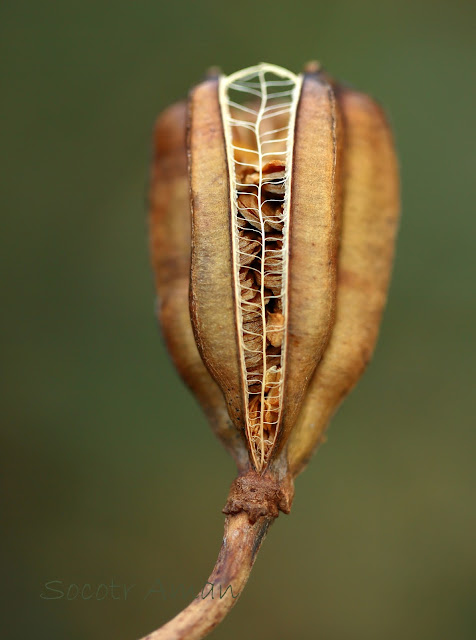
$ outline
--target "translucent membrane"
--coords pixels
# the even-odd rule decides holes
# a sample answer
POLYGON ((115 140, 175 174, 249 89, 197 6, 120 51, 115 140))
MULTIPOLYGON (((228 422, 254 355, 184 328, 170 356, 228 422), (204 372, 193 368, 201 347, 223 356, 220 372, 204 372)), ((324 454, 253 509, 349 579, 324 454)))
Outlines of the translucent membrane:
POLYGON ((289 212, 294 127, 295 115, 301 87, 301 78, 275 65, 261 64, 220 79, 220 100, 226 140, 230 187, 237 316, 246 406, 246 432, 255 466, 260 471, 268 460, 279 429, 282 411, 285 368, 286 322, 287 313, 286 300, 289 212))

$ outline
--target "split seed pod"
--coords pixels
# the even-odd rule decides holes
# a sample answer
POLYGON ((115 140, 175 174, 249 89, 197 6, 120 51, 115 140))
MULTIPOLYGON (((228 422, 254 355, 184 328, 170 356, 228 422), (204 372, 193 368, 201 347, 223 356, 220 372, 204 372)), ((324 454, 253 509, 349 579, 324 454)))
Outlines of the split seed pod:
POLYGON ((399 207, 398 170, 391 133, 382 110, 369 96, 337 84, 312 63, 302 76, 273 65, 263 64, 226 76, 211 75, 191 91, 188 101, 172 106, 159 117, 155 132, 155 153, 152 177, 150 219, 151 247, 159 300, 159 320, 174 363, 204 409, 215 432, 237 461, 239 476, 233 485, 224 513, 242 515, 252 527, 260 518, 270 521, 281 511, 290 512, 294 477, 307 465, 340 401, 357 382, 372 354, 385 302, 392 262, 399 207))

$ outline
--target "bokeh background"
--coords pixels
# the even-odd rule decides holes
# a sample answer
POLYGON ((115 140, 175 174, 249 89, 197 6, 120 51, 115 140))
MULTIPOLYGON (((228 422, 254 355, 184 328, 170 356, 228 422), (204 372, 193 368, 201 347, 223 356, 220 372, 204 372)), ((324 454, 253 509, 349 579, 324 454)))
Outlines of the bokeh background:
POLYGON ((234 471, 232 462, 212 435, 198 407, 171 367, 154 320, 154 293, 147 248, 145 199, 153 122, 159 110, 184 96, 210 65, 220 65, 226 73, 265 60, 298 71, 306 60, 319 58, 334 75, 380 98, 393 124, 401 161, 403 212, 393 284, 377 350, 366 375, 335 417, 326 443, 299 480, 291 516, 281 516, 273 526, 239 604, 213 636, 219 638, 362 640, 472 640, 476 637, 475 452, 475 280, 474 149, 476 4, 460 0, 403 1, 183 2, 72 0, 67 2, 4 0, 0 6, 2 250, 1 350, 3 354, 1 476, 3 500, 2 595, 4 638, 134 640, 175 614, 202 585, 214 563, 222 535, 222 509, 234 471), (110 583, 122 585, 102 599, 75 597, 75 585, 110 583), (48 591, 44 584, 51 581, 61 594, 48 591), (134 585, 125 600, 122 584, 134 585))

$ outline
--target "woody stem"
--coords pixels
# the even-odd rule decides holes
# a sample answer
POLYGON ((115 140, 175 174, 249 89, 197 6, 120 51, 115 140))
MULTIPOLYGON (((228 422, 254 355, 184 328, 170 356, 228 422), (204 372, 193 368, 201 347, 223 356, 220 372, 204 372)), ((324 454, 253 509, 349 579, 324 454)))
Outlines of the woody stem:
POLYGON ((270 516, 261 516, 252 525, 249 521, 248 514, 242 511, 240 513, 228 515, 225 521, 223 541, 216 564, 204 588, 186 608, 163 626, 144 637, 142 640, 201 640, 221 622, 237 601, 248 579, 258 551, 274 518, 270 516))

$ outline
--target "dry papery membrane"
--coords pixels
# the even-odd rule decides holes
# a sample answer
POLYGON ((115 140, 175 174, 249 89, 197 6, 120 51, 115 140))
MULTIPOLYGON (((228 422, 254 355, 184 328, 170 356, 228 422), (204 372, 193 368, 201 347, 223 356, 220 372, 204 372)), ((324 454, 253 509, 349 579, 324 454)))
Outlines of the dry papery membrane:
POLYGON ((235 298, 237 302, 237 322, 246 411, 246 433, 255 467, 259 471, 266 466, 275 442, 281 419, 285 370, 287 303, 288 236, 294 127, 296 110, 301 88, 301 78, 284 69, 271 65, 261 64, 220 79, 220 101, 226 141, 229 176, 233 239, 235 298))

